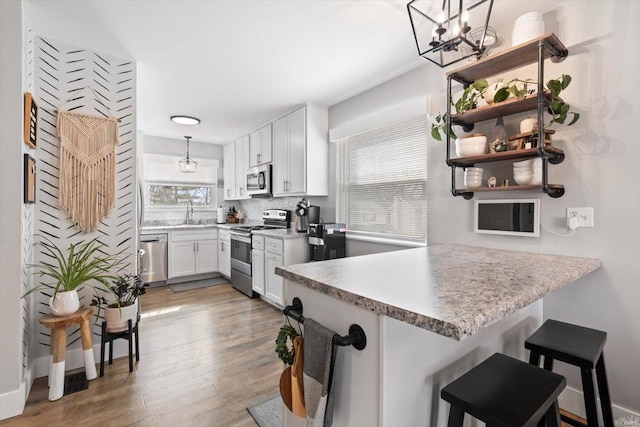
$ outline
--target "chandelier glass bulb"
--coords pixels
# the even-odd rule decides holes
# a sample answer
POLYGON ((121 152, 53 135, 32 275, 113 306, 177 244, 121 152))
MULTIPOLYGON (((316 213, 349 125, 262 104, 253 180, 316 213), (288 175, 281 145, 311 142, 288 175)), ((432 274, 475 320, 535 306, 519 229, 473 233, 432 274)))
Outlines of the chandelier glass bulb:
POLYGON ((197 168, 197 162, 191 159, 189 155, 189 142, 192 136, 185 136, 187 143, 187 157, 179 161, 179 165, 181 173, 195 173, 197 168))

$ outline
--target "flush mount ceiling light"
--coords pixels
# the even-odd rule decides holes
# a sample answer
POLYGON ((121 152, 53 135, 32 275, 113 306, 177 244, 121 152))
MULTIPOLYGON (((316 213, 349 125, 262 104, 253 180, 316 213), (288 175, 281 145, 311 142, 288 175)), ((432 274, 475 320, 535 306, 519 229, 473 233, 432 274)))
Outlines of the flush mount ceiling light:
POLYGON ((192 136, 185 136, 187 143, 187 157, 179 161, 180 171, 183 173, 195 173, 197 168, 197 162, 189 158, 189 142, 192 136))
POLYGON ((194 117, 181 115, 175 115, 170 117, 170 119, 174 122, 179 124, 190 125, 196 125, 200 123, 200 119, 194 117))
POLYGON ((415 40, 419 55, 440 67, 445 67, 475 55, 478 59, 486 54, 489 40, 487 32, 493 4, 493 0, 440 0, 436 1, 420 0, 412 0, 406 5, 410 19, 415 40), (481 32, 481 36, 477 35, 481 32))

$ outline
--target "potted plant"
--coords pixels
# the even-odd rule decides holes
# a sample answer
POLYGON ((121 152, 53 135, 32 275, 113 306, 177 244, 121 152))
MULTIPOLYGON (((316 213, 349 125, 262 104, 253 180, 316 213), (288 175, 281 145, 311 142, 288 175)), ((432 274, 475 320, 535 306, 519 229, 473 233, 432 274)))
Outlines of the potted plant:
POLYGON ((111 291, 108 281, 118 277, 112 272, 124 262, 122 252, 115 255, 102 256, 104 245, 96 239, 87 242, 71 243, 65 255, 52 240, 44 236, 38 236, 40 241, 36 243, 43 247, 44 255, 50 258, 52 262, 43 262, 26 266, 36 270, 32 273, 44 278, 53 279, 48 283, 42 283, 25 293, 23 298, 36 291, 42 291, 53 290, 53 294, 50 298, 49 305, 53 314, 57 316, 62 316, 74 313, 79 309, 79 300, 77 290, 82 286, 90 286, 98 296, 98 289, 111 291))
POLYGON ((143 285, 140 276, 136 274, 127 274, 118 277, 113 281, 113 285, 110 287, 111 293, 115 297, 115 301, 110 303, 104 296, 97 296, 92 300, 91 305, 98 307, 98 314, 103 306, 105 310, 105 319, 107 323, 107 330, 110 332, 122 332, 128 328, 128 319, 132 320, 132 325, 137 324, 138 304, 138 296, 146 293, 146 289, 143 285))
MULTIPOLYGON (((568 87, 572 79, 570 75, 563 74, 560 78, 552 79, 548 81, 546 86, 549 91, 549 106, 548 110, 553 118, 547 123, 547 127, 555 123, 564 124, 570 114, 573 119, 566 125, 571 126, 579 120, 581 114, 571 111, 570 105, 559 99, 559 94, 568 87)), ((492 85, 496 90, 489 93, 495 93, 492 101, 496 104, 506 100, 511 96, 522 99, 529 95, 533 86, 537 88, 538 82, 530 79, 524 80, 514 78, 502 87, 492 85)), ((458 114, 475 108, 480 97, 484 98, 489 86, 486 80, 480 79, 467 87, 460 98, 455 102, 451 101, 458 114)), ((438 114, 431 126, 431 136, 438 141, 442 141, 444 135, 450 135, 453 139, 457 138, 452 125, 446 127, 446 114, 438 114)), ((538 130, 534 130, 534 136, 538 130)))

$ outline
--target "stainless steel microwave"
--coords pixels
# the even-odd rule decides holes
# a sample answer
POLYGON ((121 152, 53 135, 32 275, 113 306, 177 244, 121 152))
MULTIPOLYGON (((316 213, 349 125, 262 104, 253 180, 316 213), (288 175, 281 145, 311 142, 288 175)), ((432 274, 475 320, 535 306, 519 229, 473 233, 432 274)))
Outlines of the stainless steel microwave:
POLYGON ((247 170, 246 181, 248 195, 260 195, 262 196, 271 194, 272 172, 272 164, 265 164, 247 170))

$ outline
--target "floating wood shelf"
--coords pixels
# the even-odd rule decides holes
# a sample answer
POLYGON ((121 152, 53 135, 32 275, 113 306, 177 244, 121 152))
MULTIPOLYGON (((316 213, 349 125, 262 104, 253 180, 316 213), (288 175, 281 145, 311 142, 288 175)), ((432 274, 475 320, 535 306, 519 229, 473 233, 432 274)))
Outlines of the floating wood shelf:
MULTIPOLYGON (((509 99, 498 103, 491 104, 466 111, 461 114, 453 114, 451 117, 452 123, 460 125, 468 125, 487 120, 496 118, 501 115, 506 116, 523 112, 537 110, 537 94, 532 94, 521 100, 516 98, 509 99)), ((550 94, 545 91, 545 97, 549 98, 550 94)), ((558 97, 556 99, 563 103, 562 98, 558 97)))
MULTIPOLYGON (((471 166, 475 164, 499 161, 514 160, 525 159, 539 157, 539 153, 537 148, 507 151, 503 152, 456 158, 450 160, 453 165, 460 167, 464 167, 471 166)), ((545 147, 545 151, 555 156, 565 155, 561 149, 551 146, 545 147)))
MULTIPOLYGON (((542 191, 542 185, 510 185, 512 186, 500 187, 489 187, 467 188, 462 188, 456 189, 457 192, 464 193, 484 192, 509 191, 529 191, 533 190, 542 191)), ((554 184, 548 184, 549 189, 564 189, 564 185, 554 184)))
POLYGON ((549 33, 545 35, 489 56, 483 59, 447 73, 447 75, 460 82, 471 83, 478 79, 485 78, 517 68, 538 62, 539 56, 538 43, 542 40, 545 44, 544 55, 544 59, 552 58, 553 62, 561 62, 568 54, 568 50, 555 34, 549 33))

